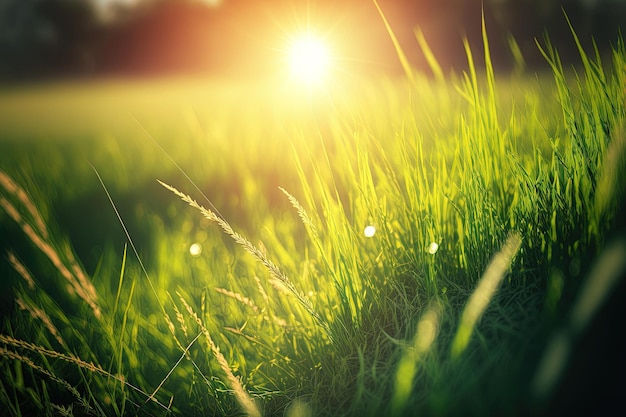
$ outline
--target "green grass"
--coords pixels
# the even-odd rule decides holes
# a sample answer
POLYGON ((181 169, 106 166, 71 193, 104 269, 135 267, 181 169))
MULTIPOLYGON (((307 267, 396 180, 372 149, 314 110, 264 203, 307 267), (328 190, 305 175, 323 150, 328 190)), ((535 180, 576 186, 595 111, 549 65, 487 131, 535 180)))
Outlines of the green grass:
POLYGON ((626 52, 620 40, 609 63, 581 50, 581 65, 566 71, 550 43, 540 43, 553 74, 508 76, 494 73, 487 52, 485 62, 475 62, 468 46, 468 72, 430 79, 410 69, 408 80, 355 80, 309 95, 271 85, 264 87, 201 80, 134 83, 114 81, 5 90, 0 95, 0 224, 2 233, 3 319, 0 340, 0 399, 9 415, 327 415, 517 415, 550 410, 552 394, 564 369, 543 358, 562 343, 572 349, 617 279, 620 266, 592 269, 593 261, 624 250, 619 241, 610 247, 623 199, 626 52), (192 243, 202 244, 201 256, 190 256, 192 243), (373 238, 363 235, 367 225, 377 228, 373 238))

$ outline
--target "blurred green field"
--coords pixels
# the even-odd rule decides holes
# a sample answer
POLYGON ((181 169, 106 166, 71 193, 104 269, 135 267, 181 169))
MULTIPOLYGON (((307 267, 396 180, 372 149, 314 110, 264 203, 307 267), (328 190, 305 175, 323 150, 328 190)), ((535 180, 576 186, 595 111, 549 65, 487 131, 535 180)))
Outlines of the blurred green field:
MULTIPOLYGON (((626 52, 619 42, 611 61, 585 55, 574 72, 560 68, 556 51, 543 46, 554 73, 515 75, 493 74, 490 64, 471 62, 467 73, 436 80, 415 73, 410 79, 339 79, 325 87, 300 90, 279 80, 245 84, 232 80, 112 80, 5 87, 0 90, 0 215, 2 294, 0 402, 9 415, 322 415, 543 415, 580 410, 594 402, 596 391, 565 400, 570 391, 560 391, 558 361, 542 360, 559 341, 574 350, 603 301, 618 284, 620 266, 593 269, 595 261, 615 248, 623 256, 623 189, 626 52), (210 211, 195 210, 158 183, 157 179, 182 191, 210 211), (585 294, 601 294, 585 304, 585 294)), ((600 347, 616 343, 612 340, 595 340, 600 347)), ((619 388, 606 380, 596 386, 619 388)))

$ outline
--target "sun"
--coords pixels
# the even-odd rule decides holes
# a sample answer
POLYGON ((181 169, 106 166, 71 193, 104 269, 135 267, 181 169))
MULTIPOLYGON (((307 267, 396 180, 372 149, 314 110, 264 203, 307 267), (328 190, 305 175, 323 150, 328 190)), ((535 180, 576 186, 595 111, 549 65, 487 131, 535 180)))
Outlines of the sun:
POLYGON ((331 57, 327 46, 321 39, 310 34, 306 34, 293 39, 288 49, 288 57, 289 65, 292 76, 300 81, 313 84, 317 83, 323 80, 329 71, 331 64, 331 57))

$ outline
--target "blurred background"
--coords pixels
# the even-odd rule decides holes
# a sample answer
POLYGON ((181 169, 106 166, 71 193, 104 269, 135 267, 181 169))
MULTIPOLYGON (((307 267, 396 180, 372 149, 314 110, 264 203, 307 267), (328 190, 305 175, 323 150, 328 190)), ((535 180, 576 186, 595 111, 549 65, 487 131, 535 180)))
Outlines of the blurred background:
MULTIPOLYGON (((329 39, 339 60, 361 72, 381 72, 392 73, 401 71, 393 46, 373 2, 368 0, 264 0, 0 0, 0 83, 8 84, 23 80, 113 76, 134 77, 184 75, 211 75, 258 76, 272 72, 287 36, 295 30, 314 30, 329 39)), ((379 0, 379 4, 395 31, 411 62, 418 68, 428 68, 415 40, 414 28, 419 26, 442 66, 447 69, 461 69, 466 63, 462 40, 466 36, 476 53, 482 48, 480 34, 481 8, 484 12, 496 67, 502 71, 521 65, 511 52, 511 41, 515 42, 524 56, 523 66, 532 68, 543 64, 534 42, 548 34, 565 61, 576 58, 575 46, 563 13, 565 9, 578 35, 589 45, 593 35, 601 51, 606 51, 617 38, 621 22, 626 20, 626 0, 379 0)))

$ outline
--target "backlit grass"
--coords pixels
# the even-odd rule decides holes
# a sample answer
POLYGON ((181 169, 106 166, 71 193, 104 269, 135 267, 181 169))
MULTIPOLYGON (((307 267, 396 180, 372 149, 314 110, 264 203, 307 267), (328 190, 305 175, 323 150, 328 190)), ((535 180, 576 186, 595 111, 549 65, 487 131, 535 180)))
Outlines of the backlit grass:
POLYGON ((3 91, 0 97, 0 225, 2 233, 3 319, 0 335, 0 399, 8 415, 320 415, 516 415, 551 410, 551 395, 564 369, 550 357, 564 360, 623 271, 623 235, 614 233, 623 199, 626 50, 617 42, 611 62, 581 51, 581 63, 573 74, 562 67, 556 50, 547 42, 539 43, 553 74, 502 76, 492 70, 485 35, 485 62, 476 63, 468 46, 468 72, 445 77, 430 55, 436 78, 431 80, 409 68, 407 80, 354 80, 302 95, 279 86, 223 85, 211 81, 79 84, 3 91))

